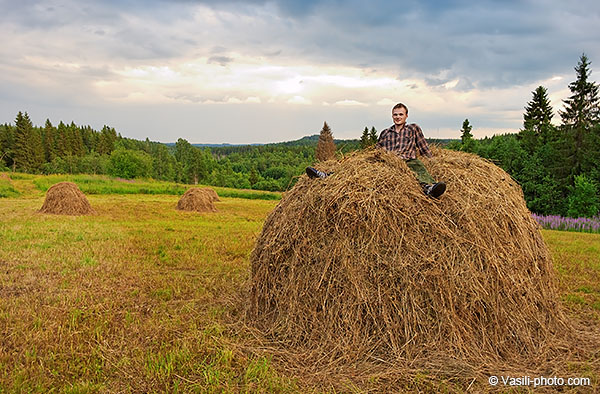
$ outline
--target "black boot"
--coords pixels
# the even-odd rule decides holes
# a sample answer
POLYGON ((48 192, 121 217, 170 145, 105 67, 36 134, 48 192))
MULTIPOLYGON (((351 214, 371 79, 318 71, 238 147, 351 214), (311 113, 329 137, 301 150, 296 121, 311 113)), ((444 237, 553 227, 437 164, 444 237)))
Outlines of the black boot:
POLYGON ((312 167, 307 167, 306 170, 307 175, 311 178, 320 178, 322 179, 327 177, 328 176, 332 174, 330 173, 326 173, 316 169, 312 167))
POLYGON ((425 194, 434 198, 439 198, 445 191, 446 190, 446 186, 444 182, 437 182, 439 183, 431 184, 421 184, 423 185, 423 189, 425 194))

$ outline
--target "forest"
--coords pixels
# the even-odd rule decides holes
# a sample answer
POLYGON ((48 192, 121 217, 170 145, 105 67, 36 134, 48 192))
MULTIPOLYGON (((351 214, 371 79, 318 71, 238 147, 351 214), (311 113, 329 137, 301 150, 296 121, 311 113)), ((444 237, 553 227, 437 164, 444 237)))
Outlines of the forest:
MULTIPOLYGON (((124 137, 109 125, 99 130, 60 121, 56 126, 48 119, 43 127, 33 125, 27 112, 19 112, 14 122, 0 125, 0 171, 12 171, 49 174, 104 174, 125 179, 148 178, 191 184, 202 184, 227 187, 275 191, 288 190, 305 168, 315 162, 319 136, 309 136, 296 141, 261 145, 198 147, 181 138, 174 144, 137 140, 124 137)), ((529 209, 538 214, 577 217, 592 217, 597 215, 600 208, 599 184, 600 180, 600 106, 597 84, 590 80, 591 63, 584 53, 575 68, 577 78, 569 84, 571 95, 563 100, 564 108, 558 112, 561 123, 553 122, 554 112, 545 87, 540 85, 532 94, 532 98, 525 106, 522 129, 518 133, 497 135, 475 140, 471 132, 473 127, 467 118, 462 124, 460 140, 427 140, 447 148, 474 153, 495 162, 511 175, 521 185, 529 209)), ((365 127, 356 140, 335 140, 336 154, 340 155, 372 145, 377 141, 378 131, 373 127, 365 127)))

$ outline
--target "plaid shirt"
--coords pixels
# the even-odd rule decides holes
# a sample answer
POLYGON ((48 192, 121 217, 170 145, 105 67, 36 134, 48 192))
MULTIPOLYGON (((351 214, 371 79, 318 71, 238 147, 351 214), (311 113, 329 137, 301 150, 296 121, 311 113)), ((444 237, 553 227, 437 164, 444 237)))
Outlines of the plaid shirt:
POLYGON ((376 146, 397 153, 403 160, 416 159, 416 153, 417 147, 422 156, 432 157, 432 155, 421 129, 418 125, 413 123, 414 124, 405 124, 400 132, 395 132, 395 125, 393 125, 389 128, 382 131, 379 138, 376 146))

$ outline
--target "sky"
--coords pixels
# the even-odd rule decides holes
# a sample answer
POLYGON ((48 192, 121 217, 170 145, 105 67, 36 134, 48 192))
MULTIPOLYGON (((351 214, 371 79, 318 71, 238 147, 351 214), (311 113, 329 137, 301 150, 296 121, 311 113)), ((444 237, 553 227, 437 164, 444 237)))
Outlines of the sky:
POLYGON ((18 111, 27 112, 35 125, 43 125, 46 119, 91 126, 98 131, 107 124, 126 137, 171 143, 182 137, 192 143, 262 143, 287 141, 318 133, 326 121, 337 139, 359 138, 365 126, 381 130, 391 125, 391 107, 400 101, 409 107, 409 122, 419 123, 427 138, 459 138, 463 120, 469 118, 475 138, 517 131, 522 127, 524 108, 538 85, 546 86, 555 113, 562 108, 562 101, 569 96, 568 84, 576 78, 574 68, 583 52, 589 57, 594 81, 600 66, 600 3, 596 0, 469 1, 301 0, 219 0, 48 0, 0 0, 0 123, 13 123, 18 111))

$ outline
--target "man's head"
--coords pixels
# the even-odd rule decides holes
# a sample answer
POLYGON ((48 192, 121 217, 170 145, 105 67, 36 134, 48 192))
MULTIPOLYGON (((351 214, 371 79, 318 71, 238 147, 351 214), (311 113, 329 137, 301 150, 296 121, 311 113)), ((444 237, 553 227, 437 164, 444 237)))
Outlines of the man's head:
POLYGON ((402 103, 398 103, 393 107, 392 112, 392 117, 395 125, 401 126, 405 123, 408 116, 408 108, 402 103))

